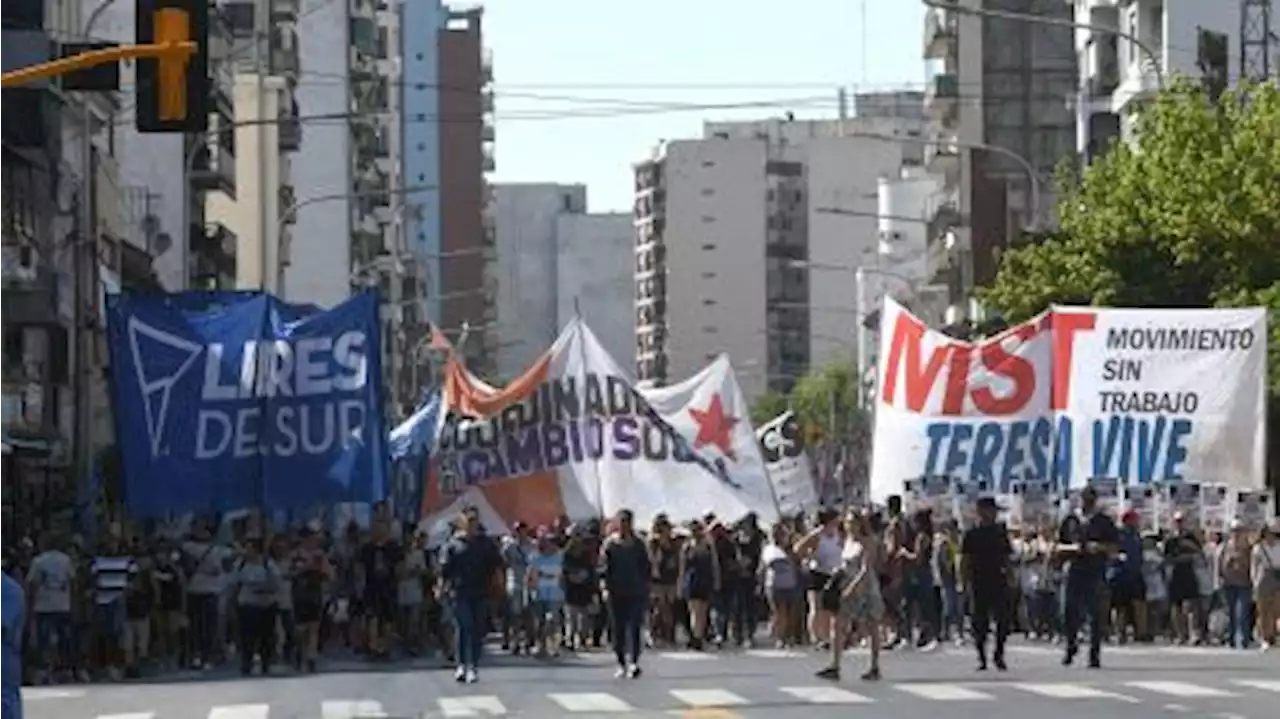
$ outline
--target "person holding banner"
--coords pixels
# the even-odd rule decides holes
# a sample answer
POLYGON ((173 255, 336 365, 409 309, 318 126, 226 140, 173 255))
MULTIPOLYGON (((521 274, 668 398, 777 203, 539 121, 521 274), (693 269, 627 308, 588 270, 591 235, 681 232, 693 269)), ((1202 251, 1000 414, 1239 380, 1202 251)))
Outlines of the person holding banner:
POLYGON ((1080 492, 1081 516, 1067 516, 1060 527, 1056 554, 1067 562, 1064 610, 1066 649, 1062 662, 1065 667, 1071 665, 1079 649, 1079 634, 1086 617, 1089 623, 1089 668, 1100 668, 1101 647, 1105 626, 1105 609, 1103 605, 1105 572, 1108 559, 1118 552, 1119 535, 1114 520, 1099 506, 1097 490, 1088 485, 1080 492))
POLYGON ((996 633, 992 660, 998 670, 1006 671, 1005 646, 1010 629, 1010 580, 1012 572, 1011 560, 1013 552, 1007 528, 997 522, 999 507, 993 497, 980 497, 977 503, 978 524, 965 532, 961 545, 961 571, 971 599, 971 622, 978 659, 978 671, 984 671, 988 668, 987 651, 987 640, 993 621, 996 633))

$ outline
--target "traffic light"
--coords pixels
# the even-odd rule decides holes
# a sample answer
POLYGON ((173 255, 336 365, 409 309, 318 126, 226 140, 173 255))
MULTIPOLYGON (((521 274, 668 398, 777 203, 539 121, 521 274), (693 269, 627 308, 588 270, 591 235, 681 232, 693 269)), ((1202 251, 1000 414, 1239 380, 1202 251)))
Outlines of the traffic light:
POLYGON ((136 42, 141 45, 193 41, 198 45, 193 55, 138 59, 136 66, 136 127, 139 132, 204 132, 208 129, 209 94, 207 42, 210 0, 136 0, 136 42))

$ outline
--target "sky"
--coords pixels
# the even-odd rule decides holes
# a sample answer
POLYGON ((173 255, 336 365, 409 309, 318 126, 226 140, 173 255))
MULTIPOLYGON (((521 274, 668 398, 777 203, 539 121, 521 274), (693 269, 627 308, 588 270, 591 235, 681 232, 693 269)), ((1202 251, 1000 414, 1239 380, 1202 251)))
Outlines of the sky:
POLYGON ((700 137, 703 120, 775 118, 790 110, 798 118, 835 117, 838 87, 860 92, 923 87, 926 78, 922 50, 924 5, 914 0, 485 0, 484 41, 492 51, 496 92, 496 182, 586 183, 592 212, 630 211, 633 199, 631 164, 645 158, 660 140, 700 137))

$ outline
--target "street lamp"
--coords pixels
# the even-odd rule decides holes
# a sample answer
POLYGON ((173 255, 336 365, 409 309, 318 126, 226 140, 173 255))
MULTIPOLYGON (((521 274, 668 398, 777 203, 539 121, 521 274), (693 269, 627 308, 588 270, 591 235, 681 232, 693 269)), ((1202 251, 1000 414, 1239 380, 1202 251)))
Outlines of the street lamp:
POLYGON ((924 5, 938 9, 947 10, 963 14, 1069 28, 1114 35, 1130 42, 1147 56, 1151 62, 1158 89, 1165 90, 1165 77, 1160 55, 1134 34, 1112 27, 1028 13, 961 5, 953 0, 923 0, 924 5))

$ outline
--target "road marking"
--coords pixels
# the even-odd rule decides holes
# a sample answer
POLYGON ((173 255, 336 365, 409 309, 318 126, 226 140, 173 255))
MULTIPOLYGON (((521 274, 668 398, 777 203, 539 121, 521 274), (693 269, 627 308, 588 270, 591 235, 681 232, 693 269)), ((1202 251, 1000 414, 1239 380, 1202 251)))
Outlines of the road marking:
POLYGON ((238 705, 215 706, 209 712, 208 719, 267 719, 269 712, 269 704, 243 704, 238 705))
POLYGON ((380 702, 372 700, 329 700, 321 702, 322 719, 383 719, 388 716, 384 710, 380 702))
POLYGON ((795 658, 805 656, 803 653, 785 649, 754 649, 743 652, 747 656, 765 659, 782 659, 795 658))
POLYGON ((668 692, 673 696, 691 707, 700 708, 735 706, 747 704, 747 700, 735 693, 719 689, 679 689, 668 692))
POLYGON ((954 684, 935 683, 895 684, 895 688, 923 698, 938 701, 970 701, 993 700, 994 696, 954 684))
POLYGON ((458 717, 497 716, 506 714, 506 708, 496 696, 481 695, 483 696, 467 696, 438 698, 438 704, 445 717, 458 717))
POLYGON ((632 707, 626 702, 607 693, 583 692, 585 693, 552 693, 547 695, 551 700, 558 704, 566 711, 573 712, 619 713, 632 711, 632 707))
POLYGON ((1255 679, 1237 679, 1230 682, 1236 685, 1256 689, 1280 693, 1280 681, 1275 680, 1255 679))
POLYGON ((708 653, 687 651, 689 652, 663 652, 659 654, 662 658, 679 661, 714 661, 718 659, 718 655, 708 653))
POLYGON ((779 687, 781 691, 808 703, 819 704, 850 704, 875 702, 872 698, 839 688, 828 686, 806 686, 802 687, 779 687))
POLYGON ((1126 685, 1153 692, 1183 698, 1227 697, 1236 696, 1232 693, 1218 689, 1183 682, 1173 681, 1140 681, 1138 682, 1127 682, 1126 685))
POLYGON ((1061 699, 1114 699, 1131 703, 1141 703, 1138 698, 1106 691, 1085 685, 1065 683, 1018 683, 1012 685, 1019 689, 1050 698, 1061 699))
POLYGON ((97 719, 152 719, 156 716, 154 712, 133 712, 135 713, 130 713, 103 715, 98 715, 97 719))
POLYGON ((24 701, 37 701, 55 699, 79 698, 85 696, 86 691, 83 689, 48 687, 23 687, 21 691, 21 696, 24 701))

